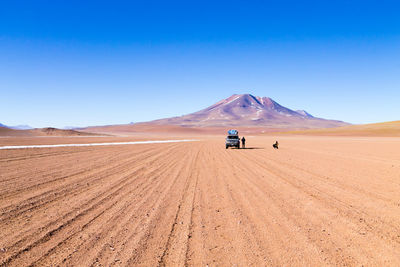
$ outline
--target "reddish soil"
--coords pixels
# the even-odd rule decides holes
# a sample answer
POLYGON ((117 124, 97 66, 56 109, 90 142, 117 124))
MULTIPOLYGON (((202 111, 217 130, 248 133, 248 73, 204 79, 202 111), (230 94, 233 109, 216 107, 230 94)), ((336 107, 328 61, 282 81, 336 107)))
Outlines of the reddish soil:
POLYGON ((396 137, 400 137, 400 121, 393 121, 389 122, 377 123, 370 124, 354 125, 342 127, 317 129, 304 130, 290 131, 282 132, 282 134, 286 134, 291 135, 295 134, 300 135, 305 135, 328 136, 379 136, 396 137))
MULTIPOLYGON (((100 134, 120 135, 139 136, 150 136, 159 137, 160 135, 165 136, 193 136, 216 135, 224 135, 230 128, 225 126, 211 126, 205 127, 166 125, 160 125, 148 123, 140 123, 132 125, 117 125, 103 126, 89 127, 81 131, 100 134)), ((284 129, 281 128, 275 128, 259 126, 231 126, 231 128, 235 129, 244 134, 259 134, 280 132, 284 129)), ((296 130, 295 128, 285 130, 296 130)))
MULTIPOLYGON (((225 149, 223 136, 203 138, 200 142, 183 143, 128 145, 101 147, 80 147, 0 150, 0 265, 9 266, 126 266, 314 266, 329 265, 352 266, 400 266, 400 138, 310 137, 279 137, 280 149, 275 151, 271 146, 276 138, 246 136, 248 149, 225 149)), ((123 139, 106 137, 107 141, 119 142, 123 139)), ((51 143, 57 138, 36 138, 51 143)), ((3 139, 3 145, 10 145, 11 139, 3 139)))

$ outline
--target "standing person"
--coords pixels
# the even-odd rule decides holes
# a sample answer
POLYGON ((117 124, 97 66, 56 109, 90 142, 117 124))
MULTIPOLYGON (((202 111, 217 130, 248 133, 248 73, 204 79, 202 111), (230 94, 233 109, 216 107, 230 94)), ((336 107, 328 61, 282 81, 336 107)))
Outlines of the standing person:
POLYGON ((245 142, 246 140, 244 136, 243 136, 241 140, 242 144, 242 148, 245 148, 245 142))

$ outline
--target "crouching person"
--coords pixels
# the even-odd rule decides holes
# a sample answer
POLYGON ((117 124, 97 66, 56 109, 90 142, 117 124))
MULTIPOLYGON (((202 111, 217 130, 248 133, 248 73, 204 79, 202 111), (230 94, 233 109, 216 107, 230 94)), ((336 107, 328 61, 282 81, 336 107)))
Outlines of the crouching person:
POLYGON ((279 148, 279 144, 277 140, 273 145, 274 150, 275 149, 278 149, 279 148))

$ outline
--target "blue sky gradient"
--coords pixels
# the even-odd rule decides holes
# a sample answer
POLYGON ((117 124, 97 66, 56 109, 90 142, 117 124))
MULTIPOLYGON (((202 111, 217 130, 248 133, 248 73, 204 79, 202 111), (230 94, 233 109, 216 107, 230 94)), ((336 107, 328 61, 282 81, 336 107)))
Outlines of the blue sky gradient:
POLYGON ((186 114, 206 107, 235 93, 249 93, 260 96, 268 96, 290 109, 304 109, 315 116, 355 123, 381 122, 400 119, 400 5, 393 1, 219 1, 107 1, 10 1, 0 3, 0 122, 7 125, 28 124, 37 127, 53 126, 57 127, 114 124, 144 121, 186 114))

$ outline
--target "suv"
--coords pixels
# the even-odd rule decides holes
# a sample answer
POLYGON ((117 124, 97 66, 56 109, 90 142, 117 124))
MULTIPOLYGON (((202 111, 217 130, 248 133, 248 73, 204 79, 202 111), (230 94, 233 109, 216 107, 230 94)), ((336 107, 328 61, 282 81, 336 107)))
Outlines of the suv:
POLYGON ((228 132, 228 136, 226 138, 226 143, 225 141, 226 146, 226 150, 229 147, 235 147, 239 149, 240 147, 240 139, 238 135, 238 131, 236 130, 229 130, 228 132))

